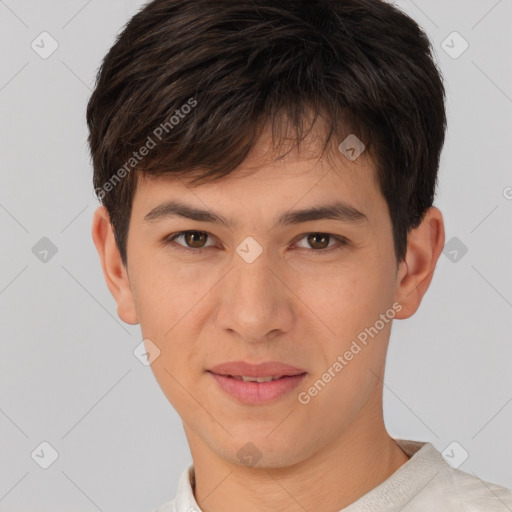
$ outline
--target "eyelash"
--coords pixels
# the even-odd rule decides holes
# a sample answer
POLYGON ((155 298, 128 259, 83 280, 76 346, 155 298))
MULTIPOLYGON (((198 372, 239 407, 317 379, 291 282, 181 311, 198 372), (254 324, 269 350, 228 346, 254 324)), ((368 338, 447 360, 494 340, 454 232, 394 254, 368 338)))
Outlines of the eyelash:
MULTIPOLYGON (((317 250, 313 249, 310 251, 316 255, 322 255, 340 250, 349 244, 348 240, 343 237, 337 236, 329 233, 317 232, 309 232, 302 235, 294 241, 297 242, 310 235, 323 235, 328 237, 337 241, 338 245, 324 249, 317 250)), ((164 246, 169 246, 177 238, 188 233, 199 233, 208 235, 210 237, 211 235, 207 232, 195 230, 188 230, 170 234, 163 240, 164 246)), ((202 253, 211 247, 196 249, 189 247, 184 247, 179 244, 174 244, 173 250, 190 253, 191 252, 198 253, 202 253)))

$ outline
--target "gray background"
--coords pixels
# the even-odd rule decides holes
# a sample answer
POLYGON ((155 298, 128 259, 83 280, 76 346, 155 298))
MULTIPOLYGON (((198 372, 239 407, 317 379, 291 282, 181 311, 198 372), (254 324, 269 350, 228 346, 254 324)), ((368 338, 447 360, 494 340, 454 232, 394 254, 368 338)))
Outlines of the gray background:
MULTIPOLYGON (((116 316, 116 305, 105 284, 90 233, 92 215, 98 203, 93 194, 92 173, 86 142, 85 107, 93 86, 96 70, 119 30, 144 2, 132 0, 0 1, 0 36, 2 63, 0 70, 0 225, 3 241, 0 256, 0 314, 2 346, 0 361, 0 511, 148 511, 174 497, 178 476, 191 460, 181 421, 162 393, 149 367, 141 364, 132 351, 142 342, 139 327, 126 325, 116 316), (60 45, 53 54, 44 60, 30 46, 46 30, 60 45), (39 445, 46 440, 59 454, 48 470, 41 467, 32 452, 50 454, 39 445), (58 250, 41 262, 32 249, 46 236, 58 250)), ((394 322, 385 383, 385 420, 391 436, 429 441, 441 452, 455 440, 454 454, 460 461, 465 449, 469 455, 459 469, 512 488, 512 374, 510 370, 512 317, 512 176, 510 158, 512 108, 511 59, 512 0, 404 0, 396 3, 423 26, 432 40, 447 85, 449 130, 442 160, 436 205, 444 212, 447 245, 419 311, 411 319, 394 322), (454 58, 463 47, 456 30, 469 44, 468 50, 454 58)))

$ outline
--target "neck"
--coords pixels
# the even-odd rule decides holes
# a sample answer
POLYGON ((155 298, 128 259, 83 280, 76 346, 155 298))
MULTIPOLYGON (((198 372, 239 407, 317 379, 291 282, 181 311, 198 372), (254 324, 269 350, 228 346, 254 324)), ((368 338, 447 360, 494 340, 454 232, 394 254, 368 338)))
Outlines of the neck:
POLYGON ((205 512, 237 512, 242 509, 254 512, 269 512, 317 510, 320 499, 324 510, 342 510, 388 478, 401 466, 410 459, 387 433, 381 416, 375 414, 374 423, 361 421, 353 424, 336 439, 309 457, 292 465, 284 466, 276 464, 272 466, 259 464, 253 468, 233 463, 212 453, 202 441, 186 430, 194 462, 195 482, 194 495, 199 506, 205 512))

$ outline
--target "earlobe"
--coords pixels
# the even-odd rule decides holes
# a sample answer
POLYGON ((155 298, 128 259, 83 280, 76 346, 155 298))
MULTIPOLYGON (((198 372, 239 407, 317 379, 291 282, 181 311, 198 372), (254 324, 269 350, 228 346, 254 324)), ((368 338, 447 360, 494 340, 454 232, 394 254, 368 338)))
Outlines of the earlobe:
POLYGON ((127 270, 123 264, 119 250, 116 243, 113 230, 108 212, 104 206, 99 206, 94 214, 91 233, 93 240, 99 255, 105 280, 108 287, 117 304, 117 308, 118 316, 126 323, 134 325, 138 323, 138 320, 133 293, 131 288, 127 270))
POLYGON ((397 278, 397 286, 395 300, 402 305, 402 310, 394 317, 400 319, 408 318, 416 312, 432 280, 436 265, 445 243, 444 221, 441 211, 435 207, 430 207, 421 224, 409 233, 407 251, 405 261, 401 262, 397 278))

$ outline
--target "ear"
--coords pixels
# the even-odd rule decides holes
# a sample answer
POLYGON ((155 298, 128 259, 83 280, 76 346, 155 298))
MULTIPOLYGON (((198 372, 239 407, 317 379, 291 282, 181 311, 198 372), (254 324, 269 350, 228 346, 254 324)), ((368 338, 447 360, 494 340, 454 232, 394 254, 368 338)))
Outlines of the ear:
POLYGON ((117 308, 118 316, 125 322, 129 324, 137 324, 138 320, 133 293, 131 289, 130 283, 127 271, 122 261, 121 256, 116 243, 113 230, 108 212, 104 205, 97 208, 94 214, 92 226, 92 237, 100 258, 104 276, 107 285, 117 304, 117 308))
POLYGON ((436 265, 445 243, 444 221, 441 211, 435 207, 431 207, 427 211, 423 220, 420 225, 409 233, 407 249, 405 260, 400 263, 397 275, 397 285, 395 300, 402 305, 402 310, 396 314, 395 318, 401 319, 408 318, 416 312, 431 282, 436 265))

